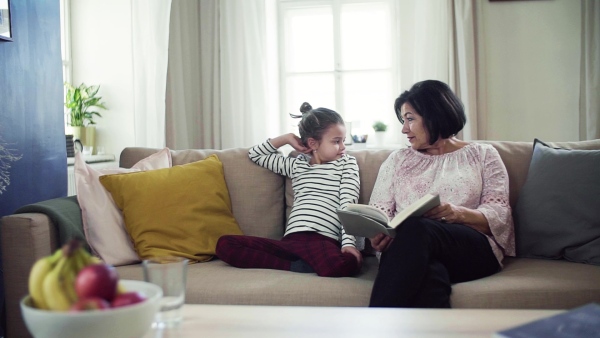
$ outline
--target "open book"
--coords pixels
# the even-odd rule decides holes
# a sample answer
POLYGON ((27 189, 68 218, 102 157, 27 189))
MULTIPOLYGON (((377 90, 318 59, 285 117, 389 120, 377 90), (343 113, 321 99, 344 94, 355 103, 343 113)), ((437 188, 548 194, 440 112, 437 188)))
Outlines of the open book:
POLYGON ((390 220, 384 212, 372 206, 361 204, 348 204, 344 210, 338 209, 337 214, 347 234, 369 238, 373 237, 379 233, 383 233, 391 237, 395 237, 396 233, 395 228, 409 217, 422 215, 433 207, 440 205, 439 195, 427 194, 404 209, 390 220))

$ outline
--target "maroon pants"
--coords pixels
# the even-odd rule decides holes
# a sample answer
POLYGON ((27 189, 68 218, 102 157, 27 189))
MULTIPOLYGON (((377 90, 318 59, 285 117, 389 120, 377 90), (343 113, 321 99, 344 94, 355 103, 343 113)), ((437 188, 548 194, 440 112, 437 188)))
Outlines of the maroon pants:
POLYGON ((319 276, 328 277, 347 277, 356 274, 358 269, 358 263, 356 257, 349 253, 342 253, 340 245, 338 241, 314 232, 298 232, 286 236, 281 240, 276 240, 258 237, 235 235, 224 235, 218 240, 216 248, 216 255, 226 263, 239 268, 262 268, 269 269, 290 270, 292 262, 301 259, 310 265, 319 276))

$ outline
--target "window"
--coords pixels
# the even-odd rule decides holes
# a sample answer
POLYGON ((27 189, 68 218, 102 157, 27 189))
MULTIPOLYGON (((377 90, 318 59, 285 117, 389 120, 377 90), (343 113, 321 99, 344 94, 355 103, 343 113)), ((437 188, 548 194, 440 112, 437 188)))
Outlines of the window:
POLYGON ((343 116, 346 122, 352 122, 352 134, 372 134, 371 125, 378 120, 393 124, 393 101, 397 95, 397 66, 394 62, 397 48, 394 18, 394 1, 384 0, 279 0, 279 50, 281 94, 280 98, 285 131, 297 132, 297 121, 290 120, 288 113, 298 114, 302 102, 309 102, 314 107, 327 107, 335 110, 343 116))
MULTIPOLYGON (((60 0, 60 6, 61 14, 60 18, 61 24, 61 46, 62 62, 63 78, 63 82, 72 82, 72 73, 71 50, 70 18, 70 0, 60 0)), ((67 111, 64 107, 65 117, 65 126, 67 126, 67 111)), ((63 95, 63 99, 66 93, 66 91, 63 95)))

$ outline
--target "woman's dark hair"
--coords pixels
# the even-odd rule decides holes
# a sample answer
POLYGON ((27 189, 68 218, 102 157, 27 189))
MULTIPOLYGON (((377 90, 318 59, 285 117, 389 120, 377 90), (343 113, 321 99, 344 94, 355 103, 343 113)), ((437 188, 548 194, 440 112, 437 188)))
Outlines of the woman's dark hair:
POLYGON ((464 107, 461 101, 454 93, 447 84, 436 80, 426 80, 414 84, 409 91, 403 92, 395 101, 394 107, 397 117, 402 124, 405 124, 401 114, 401 108, 403 104, 409 103, 423 119, 424 125, 429 133, 429 145, 433 144, 440 138, 448 138, 456 134, 462 130, 466 122, 466 116, 464 111, 464 107))
POLYGON ((300 107, 301 115, 290 114, 291 117, 296 118, 302 118, 298 125, 300 137, 302 142, 305 146, 308 146, 308 139, 311 138, 320 141, 324 133, 330 126, 338 124, 344 125, 343 118, 336 112, 330 109, 324 108, 319 108, 313 109, 309 103, 305 102, 300 107))

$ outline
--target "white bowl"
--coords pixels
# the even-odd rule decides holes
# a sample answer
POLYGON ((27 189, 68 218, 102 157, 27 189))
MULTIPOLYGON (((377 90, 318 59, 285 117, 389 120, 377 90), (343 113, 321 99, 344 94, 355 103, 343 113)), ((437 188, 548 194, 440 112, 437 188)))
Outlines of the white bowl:
POLYGON ((42 310, 32 307, 30 295, 25 297, 20 302, 21 311, 26 325, 32 335, 37 338, 46 338, 105 337, 142 337, 150 329, 155 315, 159 308, 159 301, 162 296, 162 289, 157 285, 141 281, 127 280, 120 280, 126 291, 139 291, 146 295, 147 299, 141 303, 112 309, 76 312, 65 312, 42 310))

